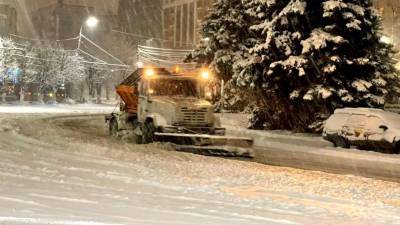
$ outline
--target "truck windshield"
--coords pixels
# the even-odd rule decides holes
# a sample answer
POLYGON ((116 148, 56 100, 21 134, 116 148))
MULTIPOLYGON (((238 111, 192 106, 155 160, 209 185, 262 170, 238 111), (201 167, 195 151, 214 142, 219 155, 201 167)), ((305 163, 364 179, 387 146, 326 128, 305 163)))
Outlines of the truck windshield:
POLYGON ((153 96, 165 96, 186 97, 199 97, 196 80, 182 79, 155 79, 150 82, 150 86, 149 93, 153 96))

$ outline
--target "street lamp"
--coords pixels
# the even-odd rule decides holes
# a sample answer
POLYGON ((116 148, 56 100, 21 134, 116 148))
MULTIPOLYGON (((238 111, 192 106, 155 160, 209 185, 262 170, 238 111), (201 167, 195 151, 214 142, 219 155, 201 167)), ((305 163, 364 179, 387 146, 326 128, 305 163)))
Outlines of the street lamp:
POLYGON ((79 50, 81 46, 81 43, 83 31, 83 26, 85 25, 90 28, 95 28, 99 22, 99 21, 96 17, 92 16, 88 17, 84 24, 81 25, 79 34, 78 49, 79 50))
POLYGON ((92 28, 96 27, 99 21, 96 17, 93 16, 89 17, 86 21, 86 25, 91 28, 92 28))

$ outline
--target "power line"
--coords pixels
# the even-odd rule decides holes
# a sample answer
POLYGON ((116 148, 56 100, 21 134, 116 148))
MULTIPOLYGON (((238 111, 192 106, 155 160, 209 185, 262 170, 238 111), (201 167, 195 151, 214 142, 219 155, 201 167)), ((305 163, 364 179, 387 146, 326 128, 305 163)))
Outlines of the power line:
MULTIPOLYGON (((124 34, 130 36, 137 37, 143 40, 149 39, 161 41, 168 42, 175 42, 172 40, 171 40, 159 38, 152 37, 139 34, 135 33, 131 33, 122 31, 118 31, 118 30, 113 29, 110 31, 117 33, 124 34)), ((176 44, 177 43, 184 45, 195 46, 195 43, 185 42, 179 41, 175 41, 176 44)))
POLYGON ((10 33, 9 35, 12 36, 27 40, 38 41, 42 41, 44 42, 49 41, 60 42, 69 41, 76 40, 80 37, 77 37, 79 36, 70 38, 55 40, 48 40, 33 38, 23 36, 15 34, 10 33))
MULTIPOLYGON (((103 65, 108 66, 123 67, 127 68, 130 66, 120 64, 116 64, 104 63, 99 62, 83 61, 82 60, 77 62, 88 64, 103 65)), ((12 56, 17 56, 25 58, 34 59, 42 61, 53 62, 61 62, 60 60, 56 60, 46 59, 30 56, 23 55, 17 54, 12 54, 12 56)))
POLYGON ((88 53, 81 49, 77 50, 84 54, 100 62, 106 63, 105 62, 105 61, 98 58, 94 56, 89 53, 88 53))
MULTIPOLYGON (((106 63, 112 65, 122 65, 126 66, 122 61, 108 52, 103 48, 91 40, 87 37, 85 35, 81 34, 82 37, 97 48, 98 49, 106 54, 121 64, 112 64, 100 59, 99 58, 94 56, 87 52, 83 51, 83 53, 91 57, 92 58, 102 62, 102 63, 106 63)), ((46 40, 28 37, 10 33, 9 35, 15 37, 27 40, 36 41, 47 42, 52 40, 47 40, 46 40)), ((62 42, 67 41, 78 40, 80 36, 78 36, 76 37, 63 39, 57 40, 53 40, 55 42, 62 42)), ((72 50, 69 51, 75 51, 76 49, 72 50)), ((66 50, 59 50, 62 51, 68 51, 66 50)), ((33 48, 36 49, 40 49, 38 48, 33 48)), ((85 46, 89 49, 86 45, 85 46)), ((24 49, 19 49, 22 50, 24 49)))
POLYGON ((154 47, 146 46, 139 45, 138 48, 149 49, 161 51, 165 51, 178 52, 193 52, 193 50, 191 49, 172 49, 162 48, 158 48, 154 47))
POLYGON ((88 39, 85 35, 81 34, 82 37, 88 41, 93 45, 98 48, 98 49, 102 51, 117 61, 122 64, 124 64, 121 60, 111 54, 104 49, 100 47, 100 46, 89 39, 88 39))

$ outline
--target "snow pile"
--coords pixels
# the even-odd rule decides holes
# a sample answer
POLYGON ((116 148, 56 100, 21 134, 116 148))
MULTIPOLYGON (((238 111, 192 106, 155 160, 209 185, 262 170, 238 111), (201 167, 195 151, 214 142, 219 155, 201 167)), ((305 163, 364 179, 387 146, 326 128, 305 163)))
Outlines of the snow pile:
POLYGON ((64 104, 59 104, 55 105, 0 105, 0 114, 48 114, 46 113, 53 114, 68 114, 75 113, 73 114, 92 113, 109 113, 113 112, 116 108, 115 106, 111 105, 86 104, 69 105, 64 104))
MULTIPOLYGON (((280 167, 273 167, 251 162, 230 160, 161 150, 158 145, 135 145, 122 143, 102 134, 108 132, 101 116, 60 117, 48 116, 37 117, 22 116, 1 122, 0 126, 11 122, 16 126, 25 128, 20 131, 32 138, 9 132, 0 133, 0 178, 1 182, 0 224, 47 224, 51 225, 66 224, 91 224, 95 225, 126 224, 132 225, 151 224, 155 225, 176 224, 195 225, 202 224, 239 225, 278 224, 283 225, 318 224, 354 225, 358 224, 397 225, 399 221, 400 184, 346 175, 338 175, 280 167)), ((231 125, 243 125, 237 122, 240 118, 232 116, 231 125)), ((302 138, 292 134, 292 146, 297 144, 294 138, 302 138)))

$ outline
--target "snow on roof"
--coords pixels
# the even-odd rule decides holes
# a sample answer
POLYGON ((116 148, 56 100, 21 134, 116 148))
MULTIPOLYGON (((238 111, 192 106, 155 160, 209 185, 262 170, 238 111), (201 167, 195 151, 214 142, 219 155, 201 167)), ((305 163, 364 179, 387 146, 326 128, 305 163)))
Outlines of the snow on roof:
POLYGON ((381 109, 371 108, 340 108, 342 109, 337 109, 336 108, 335 113, 349 113, 347 114, 356 113, 364 113, 362 114, 369 113, 376 113, 385 112, 381 109))
POLYGON ((385 111, 381 109, 371 108, 342 108, 344 109, 339 109, 335 110, 335 114, 339 113, 350 114, 363 114, 376 116, 380 118, 387 123, 392 125, 393 127, 400 128, 400 115, 396 113, 385 111))

